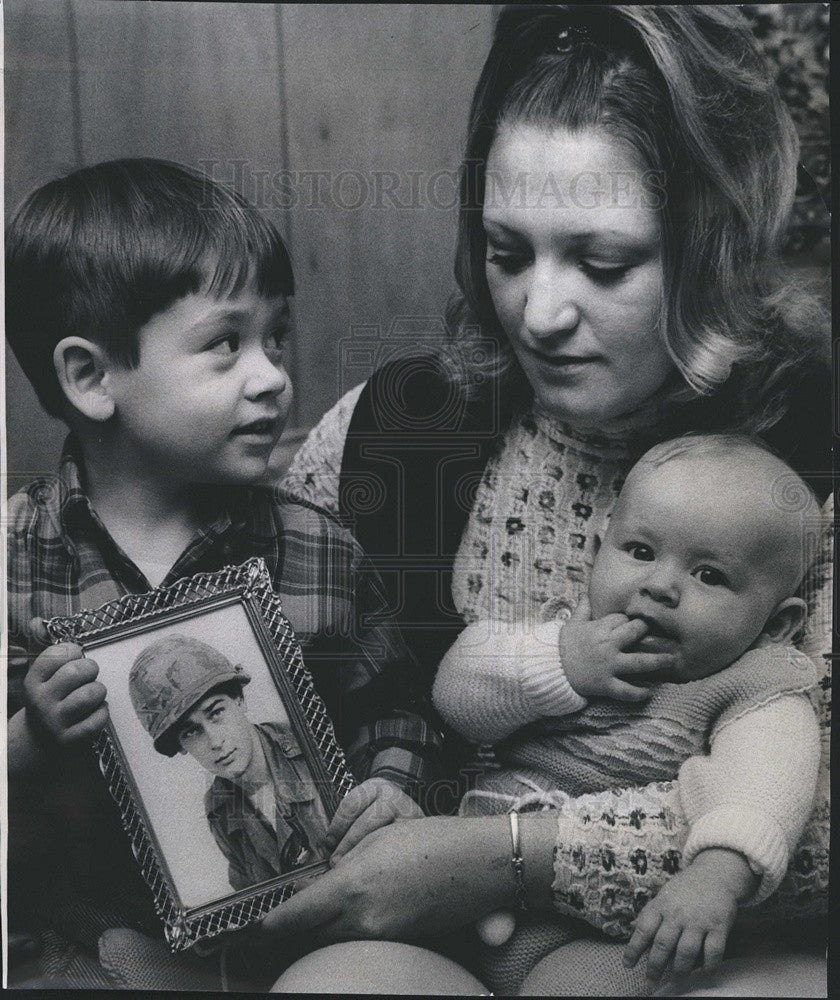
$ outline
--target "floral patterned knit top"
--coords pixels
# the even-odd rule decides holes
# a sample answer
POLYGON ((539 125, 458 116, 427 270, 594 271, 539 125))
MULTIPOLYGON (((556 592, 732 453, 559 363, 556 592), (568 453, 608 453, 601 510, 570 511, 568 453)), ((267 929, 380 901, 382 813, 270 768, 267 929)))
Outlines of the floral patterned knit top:
MULTIPOLYGON (((602 535, 626 473, 644 449, 639 439, 665 440, 667 428, 657 428, 658 414, 652 407, 586 432, 569 426, 534 409, 515 418, 480 481, 453 568, 453 599, 466 624, 488 618, 511 622, 543 622, 575 605, 586 589, 593 564, 597 537, 602 535)), ((676 784, 653 784, 646 787, 584 795, 563 805, 558 816, 554 893, 557 908, 583 918, 609 933, 622 933, 645 898, 656 891, 671 871, 675 849, 680 852, 688 834, 676 784), (597 861, 608 843, 613 860, 608 870, 597 861), (641 847, 647 858, 643 871, 631 860, 641 847)), ((779 891, 765 905, 765 909, 786 916, 822 913, 826 907, 828 869, 830 661, 822 655, 830 646, 830 559, 826 561, 802 647, 815 661, 821 682, 815 701, 824 749, 814 810, 779 891)), ((311 432, 281 483, 288 490, 337 514, 342 454, 350 420, 363 385, 346 393, 311 432)))

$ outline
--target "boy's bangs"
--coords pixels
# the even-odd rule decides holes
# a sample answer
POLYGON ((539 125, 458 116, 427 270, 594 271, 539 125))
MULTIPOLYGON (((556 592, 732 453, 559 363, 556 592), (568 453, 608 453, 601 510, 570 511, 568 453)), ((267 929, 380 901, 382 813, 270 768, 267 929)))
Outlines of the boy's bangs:
POLYGON ((221 297, 234 296, 247 287, 253 287, 260 295, 271 298, 281 295, 290 296, 294 294, 294 281, 290 258, 282 241, 275 229, 249 206, 240 206, 233 203, 228 207, 239 210, 224 214, 224 218, 216 219, 197 248, 198 256, 187 269, 191 271, 195 269, 201 277, 200 285, 211 295, 221 297))

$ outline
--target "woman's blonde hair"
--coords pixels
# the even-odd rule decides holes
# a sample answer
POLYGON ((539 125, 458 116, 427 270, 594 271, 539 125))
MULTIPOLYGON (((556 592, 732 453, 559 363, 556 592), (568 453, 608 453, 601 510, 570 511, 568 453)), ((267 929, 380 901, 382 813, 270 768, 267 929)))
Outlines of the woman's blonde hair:
POLYGON ((735 7, 691 5, 518 5, 506 8, 499 17, 494 42, 474 93, 463 169, 456 276, 461 292, 449 306, 450 329, 460 341, 489 337, 496 345, 481 373, 499 381, 507 410, 530 398, 530 389, 494 313, 485 274, 486 241, 482 225, 486 157, 501 123, 523 121, 551 128, 598 128, 633 146, 652 176, 660 176, 664 272, 661 334, 683 382, 674 398, 688 405, 692 422, 728 424, 757 433, 774 424, 786 410, 786 386, 796 367, 825 364, 829 341, 827 312, 815 296, 786 274, 778 253, 795 194, 798 142, 794 126, 743 17, 735 7), (714 418, 704 400, 715 398, 714 418))

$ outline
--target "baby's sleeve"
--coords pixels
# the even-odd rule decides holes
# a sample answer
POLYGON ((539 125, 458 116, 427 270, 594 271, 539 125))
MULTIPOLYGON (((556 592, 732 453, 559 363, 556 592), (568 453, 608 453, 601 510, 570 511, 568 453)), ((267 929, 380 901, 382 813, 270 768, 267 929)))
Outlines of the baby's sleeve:
POLYGON ((571 688, 561 664, 559 653, 559 631, 562 623, 557 620, 535 624, 511 623, 485 620, 473 623, 461 632, 441 661, 433 687, 432 696, 437 711, 452 728, 466 739, 476 743, 497 743, 525 725, 541 718, 562 716, 580 710, 588 703, 571 688))
POLYGON ((787 694, 733 719, 714 733, 709 756, 689 758, 679 771, 679 795, 691 829, 682 856, 686 865, 701 851, 715 846, 742 852, 761 881, 749 904, 759 903, 774 892, 785 876, 789 859, 801 835, 813 805, 820 755, 819 727, 811 703, 806 695, 787 694))

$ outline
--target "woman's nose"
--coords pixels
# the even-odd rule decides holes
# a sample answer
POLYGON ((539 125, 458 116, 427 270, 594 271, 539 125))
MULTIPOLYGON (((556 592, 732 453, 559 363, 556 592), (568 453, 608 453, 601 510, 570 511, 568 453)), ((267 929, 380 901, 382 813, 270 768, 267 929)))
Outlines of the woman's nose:
POLYGON ((530 335, 538 339, 544 339, 556 335, 568 334, 574 330, 580 320, 580 311, 574 298, 569 277, 560 269, 535 265, 527 292, 527 299, 524 312, 524 323, 530 335))

